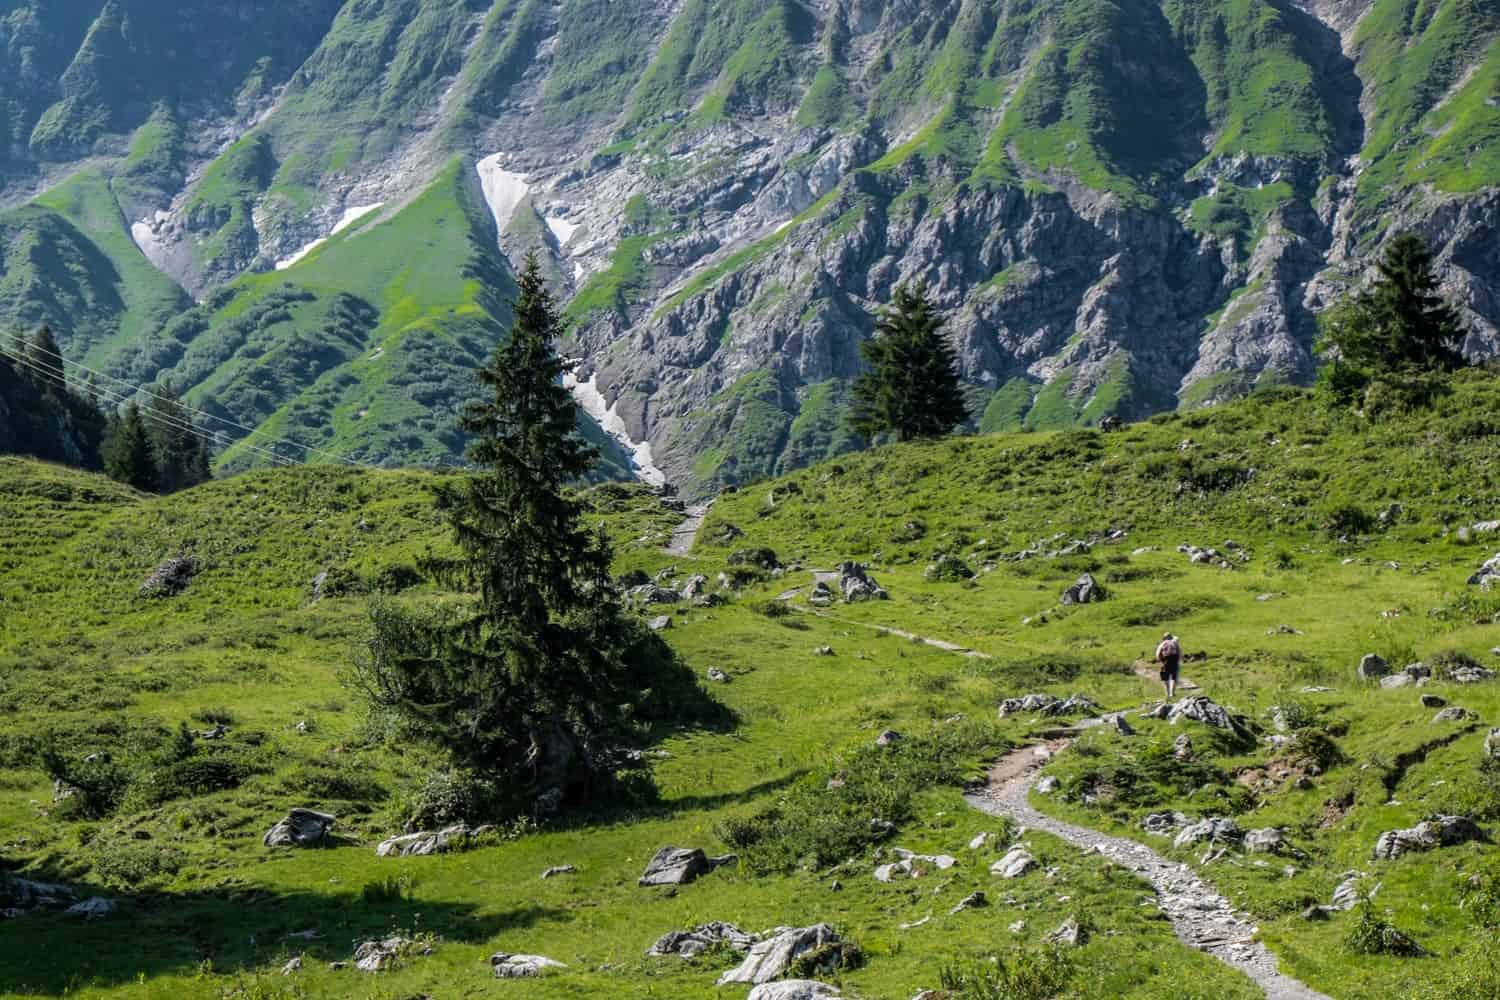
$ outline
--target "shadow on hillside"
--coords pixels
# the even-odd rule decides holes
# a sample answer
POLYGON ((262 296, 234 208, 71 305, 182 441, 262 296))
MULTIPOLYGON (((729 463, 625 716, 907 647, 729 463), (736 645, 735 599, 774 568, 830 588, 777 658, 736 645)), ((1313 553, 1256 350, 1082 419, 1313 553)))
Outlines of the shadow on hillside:
MULTIPOLYGON (((118 902, 117 912, 92 922, 63 915, 61 909, 37 911, 5 922, 0 938, 0 993, 51 996, 69 994, 83 988, 119 985, 164 975, 189 975, 208 967, 218 975, 265 970, 299 954, 305 963, 350 962, 357 944, 370 939, 431 932, 442 942, 472 944, 487 941, 504 932, 573 919, 568 911, 522 903, 492 912, 477 913, 473 904, 424 899, 418 882, 414 899, 366 902, 358 889, 338 886, 339 892, 286 891, 240 888, 216 892, 152 893, 132 896, 79 883, 48 872, 33 872, 24 878, 73 885, 80 900, 98 895, 118 902), (293 937, 309 930, 317 933, 317 938, 293 937)), ((364 977, 350 966, 348 976, 364 977)), ((357 985, 371 985, 362 977, 357 985)))

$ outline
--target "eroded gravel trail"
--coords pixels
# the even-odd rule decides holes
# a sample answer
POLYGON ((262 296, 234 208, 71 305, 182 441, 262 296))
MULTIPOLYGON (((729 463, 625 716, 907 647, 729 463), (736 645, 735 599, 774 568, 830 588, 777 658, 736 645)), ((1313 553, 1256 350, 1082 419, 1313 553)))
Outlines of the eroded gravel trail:
MULTIPOLYGON (((1234 912, 1228 901, 1186 866, 1162 857, 1144 845, 1053 819, 1032 808, 1026 798, 1045 759, 1037 755, 1038 747, 1028 747, 1006 756, 992 767, 986 787, 965 796, 971 806, 986 813, 1009 818, 1029 828, 1049 833, 1077 846, 1098 853, 1131 870, 1151 884, 1179 939, 1237 969, 1263 988, 1269 1000, 1329 1000, 1333 999, 1280 972, 1275 955, 1253 939, 1255 925, 1234 912)), ((1067 741, 1058 741, 1041 748, 1054 753, 1066 746, 1067 741)))
POLYGON ((671 531, 671 540, 665 550, 668 555, 677 556, 687 556, 692 550, 709 511, 709 504, 688 507, 684 513, 684 520, 671 531))

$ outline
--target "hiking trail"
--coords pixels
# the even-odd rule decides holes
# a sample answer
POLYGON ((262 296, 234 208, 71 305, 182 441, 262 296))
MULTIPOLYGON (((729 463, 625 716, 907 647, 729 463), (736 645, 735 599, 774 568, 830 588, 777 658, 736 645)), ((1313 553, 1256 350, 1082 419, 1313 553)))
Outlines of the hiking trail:
POLYGON ((1127 868, 1150 883, 1178 938, 1189 946, 1206 953, 1246 975, 1264 990, 1268 1000, 1332 1000, 1279 970, 1277 958, 1264 945, 1252 940, 1257 928, 1247 919, 1235 913, 1227 900, 1184 864, 1170 861, 1144 845, 1053 819, 1032 808, 1026 798, 1046 760, 1072 743, 1070 739, 1059 739, 1040 746, 1029 746, 1008 754, 991 767, 985 787, 964 796, 971 807, 988 814, 1010 818, 1026 827, 1048 833, 1083 849, 1094 851, 1127 868))
POLYGON ((666 554, 674 556, 688 556, 696 543, 698 534, 704 523, 712 503, 687 507, 684 513, 684 519, 671 531, 671 540, 665 549, 666 554))

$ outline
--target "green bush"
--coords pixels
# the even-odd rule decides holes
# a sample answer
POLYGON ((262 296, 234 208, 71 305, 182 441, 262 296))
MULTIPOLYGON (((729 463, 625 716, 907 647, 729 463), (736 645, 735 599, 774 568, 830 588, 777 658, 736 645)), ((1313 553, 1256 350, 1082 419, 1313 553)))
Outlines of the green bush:
POLYGON ((117 889, 136 889, 144 884, 177 874, 186 865, 186 855, 178 849, 163 845, 131 842, 97 846, 93 871, 104 884, 117 889))
POLYGON ((996 955, 991 962, 975 962, 964 965, 946 965, 939 971, 939 987, 949 1000, 1049 1000, 1062 994, 1074 978, 1074 965, 1070 957, 1059 949, 1029 950, 1014 951, 1007 959, 996 955))
POLYGON ((1386 955, 1401 957, 1418 957, 1429 954, 1408 935, 1378 917, 1371 902, 1367 898, 1362 902, 1359 920, 1346 937, 1346 946, 1355 954, 1386 955))

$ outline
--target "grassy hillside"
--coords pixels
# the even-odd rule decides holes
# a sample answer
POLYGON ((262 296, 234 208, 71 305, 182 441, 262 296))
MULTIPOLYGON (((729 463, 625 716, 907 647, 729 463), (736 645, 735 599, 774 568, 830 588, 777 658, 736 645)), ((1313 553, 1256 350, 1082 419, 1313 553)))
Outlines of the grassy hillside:
POLYGON ((618 571, 735 574, 727 605, 675 611, 666 638, 698 675, 719 666, 732 682, 704 685, 735 720, 664 736, 653 767, 662 798, 507 834, 461 855, 376 859, 432 760, 367 718, 340 676, 362 632, 367 591, 405 602, 434 599, 423 557, 449 551, 425 474, 314 468, 257 473, 147 500, 84 475, 13 459, 0 464, 0 705, 10 722, 0 740, 0 855, 8 866, 120 900, 121 911, 97 923, 35 913, 8 923, 0 947, 0 992, 89 996, 740 996, 712 985, 729 958, 644 959, 660 933, 718 918, 752 929, 826 919, 864 948, 865 965, 838 975, 848 997, 901 1000, 937 984, 940 971, 1031 947, 1069 915, 1085 914, 1093 926, 1068 997, 1255 997, 1249 982, 1177 943, 1130 873, 1036 833, 1025 838, 1053 874, 1003 883, 986 872, 1009 835, 960 800, 960 784, 989 758, 1055 724, 994 717, 999 699, 1032 692, 1085 693, 1109 709, 1135 708, 1158 694, 1129 668, 1168 626, 1184 637, 1190 678, 1266 735, 1273 705, 1312 725, 1322 770, 1302 786, 1258 778, 1288 756, 1267 743, 1218 740, 1204 727, 1132 719, 1137 737, 1094 734, 1050 765, 1063 791, 1036 804, 1091 827, 1139 833, 1146 811, 1235 815, 1243 828, 1281 824, 1300 855, 1263 866, 1236 852, 1202 872, 1255 918, 1286 969, 1334 998, 1471 998, 1448 980, 1482 974, 1485 941, 1460 901, 1470 878, 1500 865, 1495 846, 1470 844, 1380 863, 1368 859, 1376 834, 1435 812, 1464 811, 1496 834, 1500 800, 1477 768, 1485 730, 1500 720, 1500 682, 1423 687, 1477 713, 1479 722, 1435 725, 1413 689, 1384 691, 1358 683, 1353 668, 1371 650, 1402 663, 1496 662, 1500 600, 1463 582, 1500 542, 1464 543, 1458 530, 1500 512, 1495 377, 1471 372, 1435 410, 1374 424, 1326 417, 1294 390, 1121 431, 1005 434, 852 455, 720 498, 691 557, 671 560, 660 551, 677 516, 636 488, 600 487, 592 501, 618 545, 618 571), (29 742, 52 730, 69 753, 150 754, 179 722, 228 724, 226 740, 200 744, 224 774, 219 791, 148 782, 104 819, 70 817, 29 757, 29 742), (1353 868, 1382 881, 1376 910, 1443 959, 1354 956, 1343 945, 1357 914, 1307 924, 1297 914, 1353 868), (890 601, 816 609, 777 596, 844 558, 869 560, 890 601), (634 885, 650 853, 667 843, 741 852, 742 863, 671 893, 634 885), (899 823, 892 845, 959 856, 960 867, 916 882, 876 883, 867 819, 876 810, 899 823), (339 846, 304 852, 265 850, 259 836, 293 804, 336 812, 339 846), (326 965, 348 959, 355 942, 393 930, 430 935, 434 951, 375 977, 326 965), (485 958, 495 950, 542 953, 569 966, 536 982, 493 982, 485 958), (139 583, 165 557, 190 551, 202 570, 175 598, 141 597, 139 583), (1105 603, 1059 610, 1057 595, 1086 569, 1110 591, 1105 603), (1073 556, 1006 559, 1044 538, 1043 551, 1114 529, 1127 536, 1073 556), (1190 564, 1177 544, 1226 546, 1229 538, 1247 554, 1229 570, 1190 564), (924 569, 937 552, 958 556, 979 573, 969 582, 928 582, 924 569), (772 578, 734 553, 766 545, 790 569, 772 578), (954 641, 989 656, 968 658, 896 636, 888 628, 954 641), (1183 731, 1199 751, 1191 770, 1160 766, 1183 731), (908 737, 897 756, 871 754, 874 735, 892 727, 908 737), (993 905, 949 914, 975 888, 993 905), (987 829, 1000 843, 974 852, 964 845, 987 829), (537 879, 555 864, 575 864, 577 875, 537 879), (277 974, 298 953, 302 972, 277 974))

